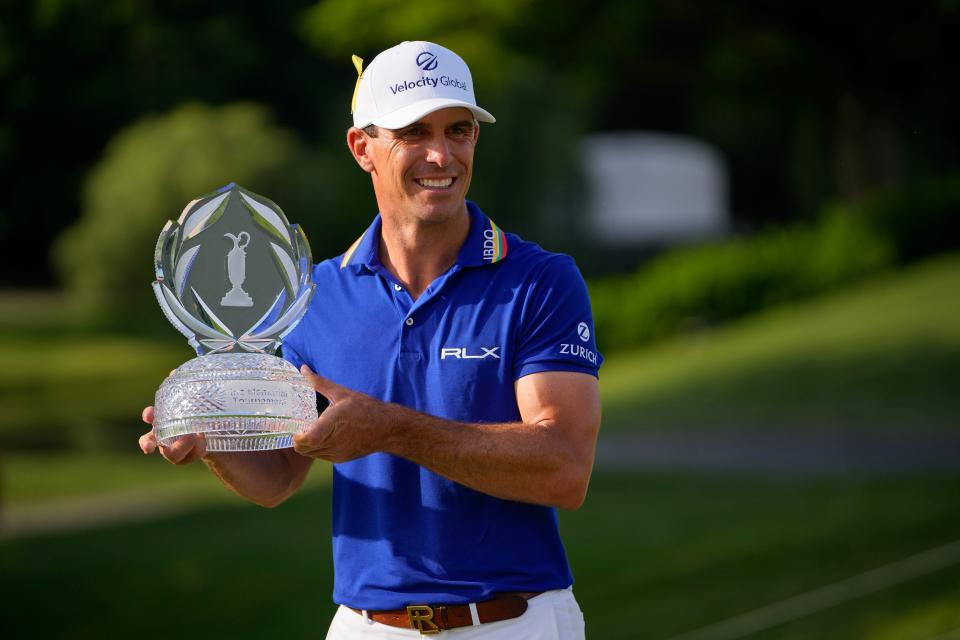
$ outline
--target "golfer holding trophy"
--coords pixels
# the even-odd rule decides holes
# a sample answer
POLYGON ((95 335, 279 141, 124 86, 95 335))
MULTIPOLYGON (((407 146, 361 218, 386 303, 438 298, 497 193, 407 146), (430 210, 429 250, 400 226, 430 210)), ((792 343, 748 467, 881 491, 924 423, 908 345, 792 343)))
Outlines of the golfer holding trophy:
MULTIPOLYGON (((494 123, 494 116, 477 105, 470 69, 456 53, 432 42, 404 42, 379 54, 367 66, 354 55, 357 77, 346 144, 357 166, 369 175, 380 212, 345 253, 309 268, 306 243, 267 200, 235 187, 197 201, 161 235, 157 253, 157 295, 169 318, 201 354, 167 379, 143 419, 155 428, 140 439, 145 454, 158 449, 175 465, 202 459, 227 486, 261 506, 279 505, 300 487, 314 458, 332 462, 334 601, 340 606, 327 632, 327 639, 412 638, 439 633, 443 638, 583 639, 584 619, 572 591, 573 579, 558 529, 556 508, 577 509, 585 499, 600 421, 597 373, 600 364, 587 289, 574 261, 504 231, 467 197, 481 123, 494 123), (282 340, 282 354, 310 385, 266 358, 282 340), (313 390, 330 401, 318 418, 313 411, 313 390), (319 293, 310 301, 311 274, 319 293)), ((528 179, 527 167, 516 166, 515 180, 528 179)))

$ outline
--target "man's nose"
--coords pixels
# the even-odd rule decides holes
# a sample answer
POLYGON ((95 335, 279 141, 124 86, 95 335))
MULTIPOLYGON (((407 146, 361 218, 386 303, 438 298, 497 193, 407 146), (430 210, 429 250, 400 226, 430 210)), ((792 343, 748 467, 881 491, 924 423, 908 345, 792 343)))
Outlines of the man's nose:
POLYGON ((431 138, 427 143, 426 161, 435 164, 439 167, 444 167, 451 162, 452 156, 449 149, 448 142, 445 135, 441 134, 431 138))

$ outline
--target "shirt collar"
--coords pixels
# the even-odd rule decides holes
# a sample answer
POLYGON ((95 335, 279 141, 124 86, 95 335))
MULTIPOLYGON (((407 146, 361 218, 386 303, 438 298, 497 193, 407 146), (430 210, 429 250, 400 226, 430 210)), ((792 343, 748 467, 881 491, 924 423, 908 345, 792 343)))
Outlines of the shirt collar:
MULTIPOLYGON (((470 220, 470 227, 467 238, 460 250, 456 263, 461 266, 477 267, 496 263, 506 258, 508 251, 508 242, 505 233, 471 201, 466 201, 467 209, 470 220)), ((380 264, 378 252, 382 221, 379 212, 371 224, 343 255, 340 264, 341 269, 350 266, 365 266, 372 269, 380 264)))
POLYGON ((366 266, 371 269, 379 264, 378 250, 382 223, 380 214, 378 213, 368 228, 352 244, 342 256, 340 264, 340 269, 350 266, 366 266))

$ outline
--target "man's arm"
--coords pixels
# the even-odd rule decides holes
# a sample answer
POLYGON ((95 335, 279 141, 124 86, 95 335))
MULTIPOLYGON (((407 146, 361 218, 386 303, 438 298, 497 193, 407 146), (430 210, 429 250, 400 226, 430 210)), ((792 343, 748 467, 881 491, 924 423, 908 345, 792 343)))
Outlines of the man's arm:
POLYGON ((572 509, 578 508, 584 499, 592 468, 601 415, 597 379, 589 374, 570 372, 541 372, 522 377, 514 383, 522 423, 463 423, 433 417, 396 404, 386 403, 334 384, 304 367, 300 370, 331 403, 309 431, 294 437, 296 452, 341 463, 380 450, 406 458, 456 482, 500 498, 572 509))
MULTIPOLYGON (((139 445, 146 455, 159 449, 162 456, 175 465, 191 464, 200 458, 226 486, 242 497, 265 507, 274 507, 283 502, 301 486, 308 472, 313 459, 299 455, 290 449, 259 452, 232 452, 206 453, 203 435, 190 435, 181 437, 168 447, 159 447, 152 430, 140 436, 139 445)), ((146 407, 142 416, 145 423, 152 424, 154 416, 153 407, 146 407)))

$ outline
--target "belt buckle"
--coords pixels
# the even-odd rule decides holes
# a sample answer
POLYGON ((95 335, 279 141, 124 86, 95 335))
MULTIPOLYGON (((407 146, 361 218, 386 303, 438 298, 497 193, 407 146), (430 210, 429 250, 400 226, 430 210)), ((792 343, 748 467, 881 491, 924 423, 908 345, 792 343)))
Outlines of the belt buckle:
POLYGON ((434 622, 434 609, 428 605, 409 605, 406 609, 411 627, 417 629, 421 635, 430 635, 439 633, 440 629, 434 622))

